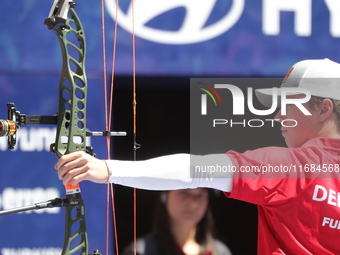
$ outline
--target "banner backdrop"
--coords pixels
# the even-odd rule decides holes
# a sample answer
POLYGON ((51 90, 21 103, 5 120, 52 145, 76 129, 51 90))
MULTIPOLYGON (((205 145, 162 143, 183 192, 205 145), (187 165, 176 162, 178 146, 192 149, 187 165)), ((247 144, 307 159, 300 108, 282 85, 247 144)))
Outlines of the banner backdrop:
MULTIPOLYGON (((199 76, 205 75, 224 76, 283 76, 294 63, 307 58, 329 58, 340 63, 340 51, 338 46, 340 42, 340 19, 338 1, 332 0, 317 1, 307 0, 294 1, 280 0, 170 0, 166 1, 148 0, 135 0, 135 20, 137 75, 176 75, 199 76)), ((53 0, 6 1, 0 0, 2 11, 0 18, 1 29, 0 34, 0 72, 53 72, 61 66, 59 46, 53 32, 49 32, 43 24, 48 15, 53 0)), ((87 70, 102 72, 103 67, 102 61, 101 16, 101 1, 93 1, 79 0, 76 9, 85 29, 88 45, 87 70)), ((132 13, 131 0, 120 0, 118 15, 116 74, 132 74, 132 54, 131 19, 132 13)), ((105 8, 107 56, 110 61, 113 45, 113 24, 115 17, 115 0, 105 0, 105 8)))
MULTIPOLYGON (((299 60, 310 58, 329 58, 340 63, 340 10, 338 1, 332 0, 317 1, 307 0, 170 0, 166 1, 152 0, 136 0, 134 7, 136 43, 137 75, 192 76, 249 76, 283 77, 289 67, 299 60)), ((52 115, 56 113, 57 105, 57 90, 61 65, 61 54, 58 42, 54 33, 46 28, 44 21, 48 16, 53 0, 36 0, 10 1, 0 0, 1 8, 0 23, 2 28, 0 32, 0 119, 7 119, 7 102, 13 102, 21 113, 29 115, 52 115)), ((64 197, 64 189, 53 167, 56 161, 56 156, 49 152, 49 145, 53 142, 55 127, 38 125, 22 126, 18 133, 18 145, 14 151, 7 150, 7 138, 0 137, 0 210, 23 206, 57 197, 64 197)), ((58 208, 4 216, 0 217, 0 255, 30 254, 60 254, 63 242, 64 208, 58 208)), ((86 66, 89 80, 88 129, 96 131, 104 129, 104 119, 102 87, 102 75, 103 71, 101 10, 100 1, 78 0, 76 10, 83 24, 87 40, 87 53, 86 66)), ((105 186, 85 182, 82 186, 88 219, 88 231, 90 243, 90 251, 96 249, 105 250, 105 186)), ((132 75, 132 13, 131 0, 120 0, 118 14, 117 49, 115 75, 132 75)), ((116 17, 115 0, 105 0, 105 16, 107 56, 110 63, 113 47, 113 28, 116 17)), ((88 141, 95 149, 96 154, 101 158, 106 158, 105 138, 92 138, 88 141)))

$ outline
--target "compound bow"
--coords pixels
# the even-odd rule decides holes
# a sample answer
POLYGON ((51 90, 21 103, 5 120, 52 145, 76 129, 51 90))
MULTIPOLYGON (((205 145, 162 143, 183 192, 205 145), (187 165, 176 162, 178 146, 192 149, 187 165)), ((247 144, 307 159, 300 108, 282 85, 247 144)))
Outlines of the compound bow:
MULTIPOLYGON (((16 110, 14 103, 8 103, 8 120, 0 120, 0 136, 8 136, 8 148, 13 149, 16 144, 16 131, 21 125, 32 124, 57 124, 57 129, 55 143, 51 145, 51 150, 59 158, 68 153, 78 151, 83 151, 95 156, 91 147, 86 146, 86 136, 98 135, 103 136, 125 136, 126 132, 113 132, 109 131, 97 132, 92 132, 86 131, 86 111, 87 89, 87 80, 85 72, 85 63, 86 45, 84 29, 78 16, 75 11, 76 3, 70 0, 55 0, 50 11, 49 16, 44 23, 49 29, 54 31, 57 36, 62 52, 63 65, 59 83, 59 93, 58 112, 56 116, 41 116, 25 115, 16 110)), ((1 215, 29 210, 51 207, 58 207, 65 206, 66 210, 64 244, 62 255, 68 255, 75 254, 88 255, 88 242, 85 217, 85 209, 79 185, 73 186, 69 184, 65 185, 66 193, 66 199, 58 198, 29 206, 0 212, 1 215)), ((91 255, 100 254, 97 250, 91 255)))

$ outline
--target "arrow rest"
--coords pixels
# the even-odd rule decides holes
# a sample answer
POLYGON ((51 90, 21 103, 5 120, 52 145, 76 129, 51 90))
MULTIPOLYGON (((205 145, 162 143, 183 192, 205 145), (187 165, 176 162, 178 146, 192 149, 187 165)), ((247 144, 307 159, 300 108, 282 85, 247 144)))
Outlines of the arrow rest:
POLYGON ((95 250, 93 254, 88 254, 91 255, 100 255, 102 254, 98 251, 100 250, 95 250))

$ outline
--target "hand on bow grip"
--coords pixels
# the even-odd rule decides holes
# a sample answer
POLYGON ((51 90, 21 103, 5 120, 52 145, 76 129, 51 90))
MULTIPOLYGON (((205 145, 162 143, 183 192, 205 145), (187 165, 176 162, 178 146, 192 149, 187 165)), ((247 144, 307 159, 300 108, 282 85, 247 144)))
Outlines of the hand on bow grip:
POLYGON ((74 186, 82 181, 86 180, 91 181, 97 183, 106 183, 109 178, 109 171, 107 166, 104 160, 100 160, 82 151, 67 154, 61 157, 55 165, 55 169, 58 170, 58 177, 62 180, 64 185, 69 183, 74 186))

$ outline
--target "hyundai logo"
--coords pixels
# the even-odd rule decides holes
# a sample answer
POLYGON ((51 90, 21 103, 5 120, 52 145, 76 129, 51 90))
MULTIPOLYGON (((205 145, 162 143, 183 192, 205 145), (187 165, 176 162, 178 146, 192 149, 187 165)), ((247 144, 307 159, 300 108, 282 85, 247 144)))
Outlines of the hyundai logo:
POLYGON ((118 24, 132 34, 132 15, 133 17, 135 35, 144 39, 158 43, 171 44, 190 44, 205 41, 216 37, 231 29, 239 19, 244 9, 244 0, 232 0, 228 1, 208 0, 136 0, 134 6, 134 16, 133 14, 131 0, 125 1, 120 0, 118 10, 116 10, 116 0, 106 0, 106 4, 108 12, 114 20, 118 20, 118 24), (157 21, 152 24, 157 18, 166 17, 168 22, 178 23, 180 19, 178 15, 164 16, 174 10, 184 10, 179 23, 177 28, 165 29, 161 27, 157 27, 157 21), (212 12, 218 8, 217 4, 223 5, 226 9, 226 13, 224 13, 216 20, 211 21, 213 16, 212 12))

